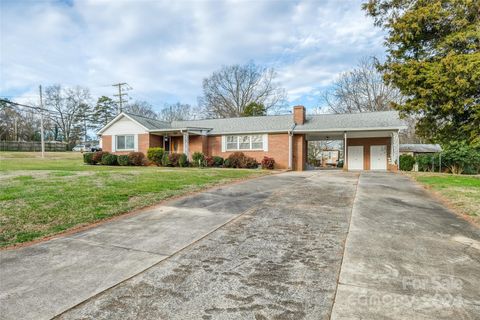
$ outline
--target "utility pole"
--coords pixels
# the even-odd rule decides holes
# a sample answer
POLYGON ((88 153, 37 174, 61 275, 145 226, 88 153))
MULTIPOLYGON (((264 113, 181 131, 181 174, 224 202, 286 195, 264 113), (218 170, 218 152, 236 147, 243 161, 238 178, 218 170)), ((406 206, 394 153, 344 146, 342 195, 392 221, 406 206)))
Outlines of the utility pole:
MULTIPOLYGON (((44 136, 44 132, 43 115, 43 111, 41 109, 40 113, 40 121, 41 147, 41 157, 44 158, 45 149, 44 136)), ((39 86, 40 105, 40 108, 43 109, 42 87, 40 84, 39 86)))
POLYGON ((111 86, 118 87, 118 94, 114 94, 114 96, 117 96, 119 100, 118 99, 118 104, 119 106, 118 111, 119 113, 123 111, 123 96, 127 96, 128 94, 123 92, 123 86, 127 86, 125 90, 130 90, 131 88, 127 83, 123 82, 124 83, 120 83, 114 84, 111 86))

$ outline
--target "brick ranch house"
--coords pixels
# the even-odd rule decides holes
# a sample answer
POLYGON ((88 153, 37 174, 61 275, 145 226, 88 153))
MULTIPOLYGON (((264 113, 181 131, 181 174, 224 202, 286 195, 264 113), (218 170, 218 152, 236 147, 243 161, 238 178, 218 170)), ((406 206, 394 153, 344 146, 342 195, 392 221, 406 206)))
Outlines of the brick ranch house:
POLYGON ((125 112, 120 113, 114 119, 98 132, 103 150, 119 154, 135 151, 146 153, 149 147, 162 147, 169 152, 181 152, 190 157, 193 152, 201 152, 209 156, 220 156, 225 158, 235 151, 239 151, 260 161, 266 156, 274 157, 277 169, 305 170, 307 158, 307 141, 324 140, 343 140, 343 151, 346 155, 344 170, 397 170, 399 147, 398 132, 406 127, 395 111, 348 114, 333 114, 307 115, 304 106, 294 106, 293 114, 251 117, 165 122, 125 112))

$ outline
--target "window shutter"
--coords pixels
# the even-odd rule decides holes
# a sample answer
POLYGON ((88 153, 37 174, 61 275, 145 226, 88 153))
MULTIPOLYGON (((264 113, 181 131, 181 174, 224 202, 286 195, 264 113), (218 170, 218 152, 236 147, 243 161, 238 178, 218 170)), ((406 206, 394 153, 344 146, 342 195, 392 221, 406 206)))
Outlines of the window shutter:
POLYGON ((135 134, 134 137, 134 151, 137 152, 138 152, 138 134, 135 134))
POLYGON ((221 151, 224 152, 226 151, 226 136, 222 135, 221 138, 221 151))
POLYGON ((111 138, 111 151, 114 152, 116 151, 116 138, 118 138, 114 135, 112 135, 111 138))
POLYGON ((268 134, 264 134, 263 137, 263 150, 268 152, 268 134))

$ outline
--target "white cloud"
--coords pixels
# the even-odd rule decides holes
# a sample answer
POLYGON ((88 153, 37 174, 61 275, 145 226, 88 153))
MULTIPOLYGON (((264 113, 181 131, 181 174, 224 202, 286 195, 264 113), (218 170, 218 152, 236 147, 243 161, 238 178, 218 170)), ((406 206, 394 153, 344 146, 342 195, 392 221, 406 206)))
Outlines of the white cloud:
POLYGON ((90 87, 93 93, 111 95, 114 89, 108 85, 120 81, 126 81, 133 87, 132 96, 159 104, 178 100, 194 104, 201 93, 201 80, 223 64, 244 63, 251 60, 277 68, 279 80, 288 92, 292 103, 298 101, 316 101, 313 97, 330 84, 337 74, 350 68, 364 55, 382 54, 382 34, 362 12, 360 0, 328 1, 175 1, 120 1, 78 0, 68 4, 46 1, 2 2, 1 55, 0 92, 8 96, 29 92, 40 84, 46 85, 57 83, 68 85, 78 84, 90 87))

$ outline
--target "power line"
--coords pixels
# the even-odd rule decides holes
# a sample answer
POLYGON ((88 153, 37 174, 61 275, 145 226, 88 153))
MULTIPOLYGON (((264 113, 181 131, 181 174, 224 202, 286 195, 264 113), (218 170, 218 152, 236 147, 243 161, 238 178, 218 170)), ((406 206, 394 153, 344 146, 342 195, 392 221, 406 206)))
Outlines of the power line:
POLYGON ((121 83, 114 84, 111 86, 118 87, 118 94, 116 94, 112 95, 118 97, 119 110, 118 111, 119 113, 123 111, 123 97, 128 95, 127 93, 123 92, 123 86, 126 86, 125 91, 133 89, 126 83, 125 82, 121 83))

